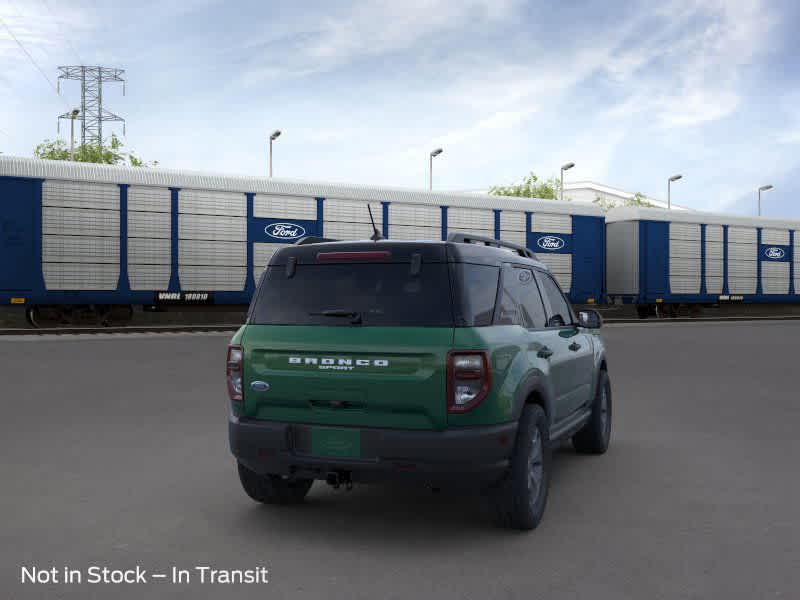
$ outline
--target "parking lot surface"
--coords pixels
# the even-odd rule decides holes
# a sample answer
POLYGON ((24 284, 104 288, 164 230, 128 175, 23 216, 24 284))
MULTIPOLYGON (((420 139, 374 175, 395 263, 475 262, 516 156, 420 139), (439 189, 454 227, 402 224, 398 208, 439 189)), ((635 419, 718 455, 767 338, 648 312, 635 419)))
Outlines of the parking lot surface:
POLYGON ((458 492, 360 486, 347 493, 316 482, 304 506, 264 508, 242 493, 228 449, 224 373, 226 335, 172 334, 0 339, 0 482, 0 598, 438 598, 591 598, 595 599, 756 598, 797 598, 800 581, 800 476, 800 394, 798 390, 799 322, 758 323, 622 325, 605 328, 615 406, 615 426, 610 451, 603 457, 578 456, 566 445, 557 451, 548 508, 540 528, 528 534, 495 529, 483 515, 478 498, 458 492), (269 568, 268 584, 172 584, 167 580, 125 585, 20 584, 21 567, 86 569, 94 565, 168 573, 172 567, 269 568))

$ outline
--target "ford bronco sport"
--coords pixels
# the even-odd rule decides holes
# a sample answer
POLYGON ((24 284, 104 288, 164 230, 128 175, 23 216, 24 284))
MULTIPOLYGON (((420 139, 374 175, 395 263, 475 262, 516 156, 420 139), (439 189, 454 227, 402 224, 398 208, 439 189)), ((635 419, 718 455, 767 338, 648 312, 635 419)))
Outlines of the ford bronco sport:
POLYGON ((526 248, 485 238, 455 234, 443 242, 381 241, 331 242, 310 238, 275 253, 261 278, 244 326, 233 336, 227 358, 227 382, 230 399, 229 439, 243 489, 251 498, 264 503, 301 503, 315 479, 350 488, 353 482, 412 481, 434 487, 466 485, 482 490, 495 521, 504 526, 531 530, 538 525, 545 508, 551 471, 551 447, 568 438, 579 453, 602 454, 608 448, 611 426, 611 392, 603 343, 597 333, 602 321, 595 311, 574 312, 545 266, 526 248))

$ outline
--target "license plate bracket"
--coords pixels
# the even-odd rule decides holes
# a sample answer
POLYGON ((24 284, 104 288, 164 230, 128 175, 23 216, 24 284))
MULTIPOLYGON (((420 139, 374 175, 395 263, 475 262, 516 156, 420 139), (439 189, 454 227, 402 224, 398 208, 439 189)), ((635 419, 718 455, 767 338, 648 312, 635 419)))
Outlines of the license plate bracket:
POLYGON ((319 427, 312 427, 311 434, 310 454, 315 456, 356 459, 361 458, 361 430, 356 428, 351 429, 319 427))

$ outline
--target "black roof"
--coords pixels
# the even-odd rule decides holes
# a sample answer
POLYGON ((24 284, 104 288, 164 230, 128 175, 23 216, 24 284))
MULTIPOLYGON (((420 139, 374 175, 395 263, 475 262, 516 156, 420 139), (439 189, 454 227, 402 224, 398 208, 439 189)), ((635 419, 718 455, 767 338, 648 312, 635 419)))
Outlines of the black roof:
MULTIPOLYGON (((385 251, 391 254, 384 262, 397 263, 407 263, 411 261, 414 254, 420 254, 423 263, 433 263, 458 262, 499 266, 503 263, 513 263, 548 270, 545 264, 535 259, 520 255, 517 251, 475 243, 469 243, 453 241, 436 241, 386 240, 330 241, 305 243, 301 242, 277 251, 270 260, 269 265, 285 265, 292 257, 297 264, 317 264, 319 253, 385 251)), ((336 262, 335 258, 325 262, 336 262)))

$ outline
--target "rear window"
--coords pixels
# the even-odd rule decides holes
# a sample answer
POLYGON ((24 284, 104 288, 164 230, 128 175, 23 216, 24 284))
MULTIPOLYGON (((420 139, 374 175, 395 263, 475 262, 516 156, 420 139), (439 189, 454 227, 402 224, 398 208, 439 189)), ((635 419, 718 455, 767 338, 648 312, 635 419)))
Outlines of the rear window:
POLYGON ((396 263, 366 264, 341 264, 297 265, 293 277, 287 277, 285 266, 272 266, 268 268, 261 282, 251 310, 250 323, 284 325, 373 326, 453 326, 452 303, 447 264, 423 264, 419 273, 412 275, 410 264, 396 263))

